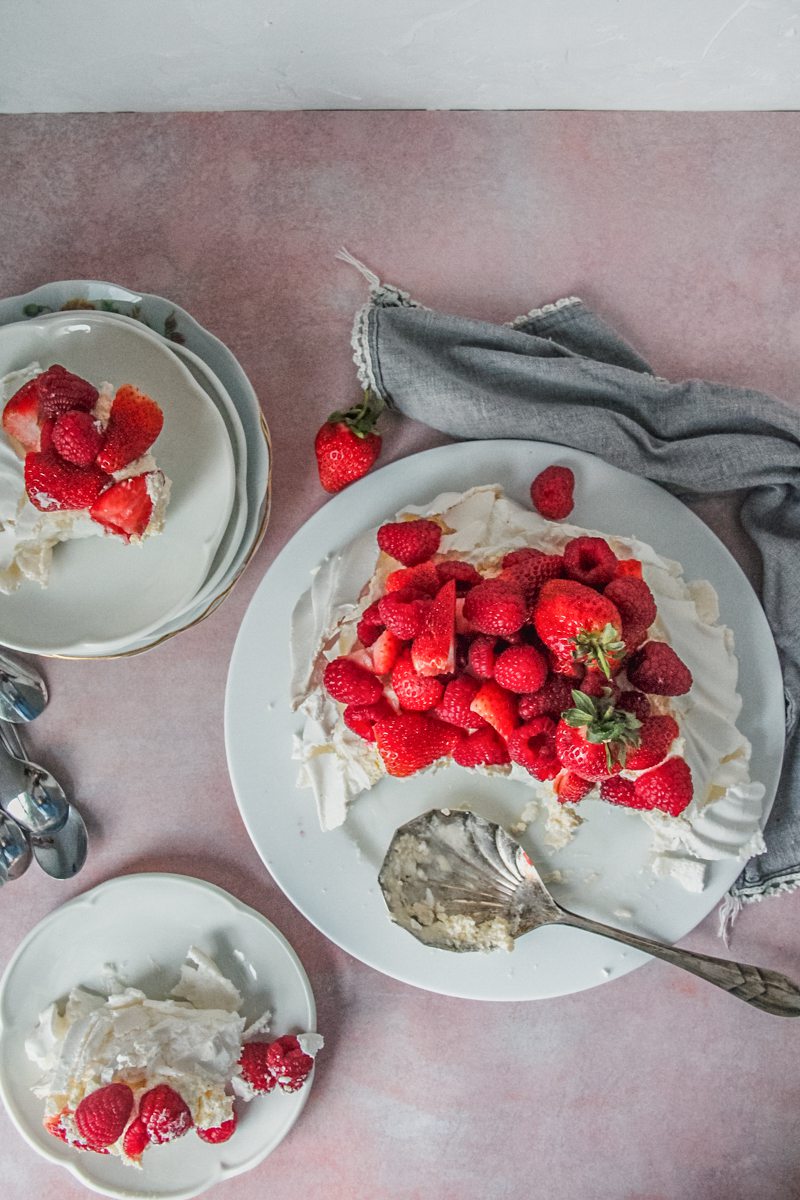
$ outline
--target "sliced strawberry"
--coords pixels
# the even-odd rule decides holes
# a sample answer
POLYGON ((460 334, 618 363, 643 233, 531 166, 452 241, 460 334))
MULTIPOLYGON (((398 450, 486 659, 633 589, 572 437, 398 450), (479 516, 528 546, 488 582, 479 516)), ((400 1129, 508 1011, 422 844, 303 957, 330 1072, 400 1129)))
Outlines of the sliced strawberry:
POLYGON ((153 501, 148 489, 148 481, 153 472, 116 482, 100 495, 90 508, 91 518, 128 542, 133 538, 141 537, 150 522, 153 510, 153 501))
POLYGON ((390 629, 385 629, 373 643, 370 649, 374 672, 379 675, 386 675, 391 671, 402 649, 402 641, 390 629))
POLYGON ((463 732, 424 713, 400 713, 391 718, 376 722, 375 731, 377 747, 388 774, 397 777, 405 777, 432 764, 441 758, 451 754, 463 736, 463 732))
POLYGON ((26 490, 31 503, 41 511, 77 510, 92 507, 112 480, 95 465, 80 467, 65 462, 51 450, 46 452, 29 452, 25 459, 24 472, 26 490))
POLYGON ((473 712, 484 718, 506 742, 519 723, 517 697, 503 688, 493 680, 487 680, 480 688, 470 706, 473 712))
POLYGON ((113 403, 102 449, 97 457, 98 465, 109 473, 120 470, 143 455, 156 440, 163 426, 163 413, 156 402, 131 385, 124 385, 117 390, 113 403))
POLYGON ((484 719, 471 710, 470 706, 480 687, 479 681, 470 675, 462 674, 447 683, 442 700, 436 707, 435 715, 447 723, 471 730, 478 729, 486 726, 484 719))
POLYGON ((39 451, 41 447, 41 433, 39 419, 39 397, 35 379, 25 384, 9 399, 3 411, 2 423, 5 433, 16 441, 26 452, 39 451))
POLYGON ((450 580, 438 591, 428 611, 425 629, 413 640, 411 654, 414 667, 421 676, 429 676, 452 673, 455 668, 455 620, 456 580, 450 580))

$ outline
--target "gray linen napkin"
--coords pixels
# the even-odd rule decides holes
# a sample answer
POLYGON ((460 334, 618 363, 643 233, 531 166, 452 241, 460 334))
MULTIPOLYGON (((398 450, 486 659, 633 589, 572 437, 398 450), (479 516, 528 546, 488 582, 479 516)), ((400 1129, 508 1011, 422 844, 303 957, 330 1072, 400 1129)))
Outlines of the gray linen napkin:
POLYGON ((800 641, 797 631, 800 588, 800 415, 766 394, 700 380, 671 383, 654 376, 647 362, 578 299, 561 300, 502 326, 432 311, 412 302, 406 293, 385 284, 343 250, 339 256, 359 268, 370 283, 371 300, 356 316, 353 335, 354 356, 362 385, 374 389, 390 407, 457 438, 516 438, 555 442, 586 451, 687 497, 742 492, 741 523, 760 551, 763 562, 763 604, 776 641, 784 674, 787 745, 777 797, 766 833, 768 851, 750 860, 731 890, 728 918, 744 903, 800 886, 800 641))

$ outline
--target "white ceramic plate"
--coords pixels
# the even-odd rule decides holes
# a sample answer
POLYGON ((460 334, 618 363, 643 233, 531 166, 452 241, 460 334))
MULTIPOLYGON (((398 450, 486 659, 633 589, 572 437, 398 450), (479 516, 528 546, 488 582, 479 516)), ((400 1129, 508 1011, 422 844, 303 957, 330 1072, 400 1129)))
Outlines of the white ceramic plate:
MULTIPOLYGON (((511 1000, 542 998, 592 987, 647 961, 646 956, 580 930, 548 927, 518 941, 513 954, 452 954, 425 947, 388 919, 376 874, 395 828, 428 808, 462 804, 506 825, 514 824, 531 793, 522 783, 472 776, 455 768, 404 780, 387 779, 355 801, 344 827, 323 834, 318 826, 312 792, 295 788, 297 764, 290 759, 292 735, 302 727, 302 715, 289 711, 289 639, 292 608, 310 583, 310 572, 324 557, 408 504, 424 504, 446 489, 459 492, 473 485, 500 483, 510 497, 528 504, 530 479, 555 459, 572 467, 576 476, 575 524, 623 536, 635 536, 684 564, 687 579, 708 578, 720 593, 721 619, 736 632, 743 706, 740 727, 753 743, 752 776, 766 785, 765 818, 773 798, 783 753, 783 690, 777 656, 765 616, 747 580, 724 545, 684 505, 652 483, 620 471, 585 453, 533 442, 460 442, 401 460, 366 477, 327 503, 295 536, 276 559, 251 602, 233 651, 226 696, 226 741, 232 781, 249 834, 270 871, 294 904, 333 941, 379 971, 432 991, 478 999, 511 1000)), ((544 849, 540 824, 531 825, 521 840, 544 869, 564 871, 566 882, 552 890, 567 906, 610 924, 620 924, 671 943, 678 940, 707 915, 742 868, 733 861, 713 863, 705 892, 691 895, 669 879, 656 881, 646 867, 648 830, 637 814, 598 802, 570 846, 555 854, 544 849)), ((364 581, 353 580, 354 596, 364 581)))
MULTIPOLYGON (((126 315, 154 330, 166 343, 179 352, 182 346, 195 353, 218 377, 233 403, 243 426, 248 448, 246 471, 247 512, 244 533, 236 553, 212 600, 198 604, 181 616, 172 618, 146 636, 130 643, 121 654, 139 653, 188 628, 217 607, 229 592, 259 546, 268 522, 270 501, 271 456, 268 430, 255 393, 242 368, 230 350, 216 337, 196 322, 188 312, 168 299, 151 294, 135 292, 114 283, 96 280, 67 280, 47 283, 25 294, 0 299, 0 326, 60 310, 65 306, 126 315)), ((209 384, 207 390, 217 402, 209 384)))
POLYGON ((19 947, 0 981, 0 1094, 13 1121, 28 1143, 42 1156, 68 1169, 84 1185, 107 1196, 189 1199, 214 1184, 254 1167, 282 1141, 303 1109, 313 1078, 296 1094, 271 1094, 240 1107, 240 1122, 231 1142, 211 1147, 192 1134, 145 1154, 141 1171, 126 1167, 113 1157, 76 1152, 48 1134, 41 1125, 42 1103, 30 1090, 40 1072, 25 1054, 24 1040, 34 1027, 40 1011, 55 999, 63 998, 79 983, 102 990, 102 965, 113 962, 127 982, 155 996, 164 996, 175 983, 188 946, 194 944, 211 956, 245 996, 244 1015, 250 1020, 270 1008, 273 1034, 316 1029, 315 1001, 306 975, 293 949, 270 922, 223 891, 198 879, 168 874, 140 874, 115 878, 62 906, 36 926, 19 947))
POLYGON ((24 585, 0 606, 0 642, 33 653, 110 654, 158 626, 185 607, 205 580, 230 517, 234 495, 235 474, 231 444, 218 409, 184 366, 151 330, 96 313, 50 315, 0 329, 0 376, 38 360, 44 368, 56 361, 96 383, 106 379, 117 385, 129 381, 154 397, 165 411, 164 429, 152 449, 160 466, 174 483, 164 532, 135 548, 111 538, 89 538, 61 544, 54 552, 50 581, 46 590, 24 585))

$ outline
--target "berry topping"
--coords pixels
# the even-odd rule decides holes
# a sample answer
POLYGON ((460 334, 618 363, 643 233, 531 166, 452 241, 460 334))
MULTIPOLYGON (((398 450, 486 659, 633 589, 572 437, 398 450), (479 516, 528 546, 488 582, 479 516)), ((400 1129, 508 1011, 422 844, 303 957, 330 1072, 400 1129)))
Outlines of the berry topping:
POLYGON ((511 761, 505 742, 492 727, 484 724, 483 727, 471 733, 458 744, 453 752, 453 758, 456 763, 468 769, 483 765, 506 765, 511 761))
POLYGON ((239 1060, 239 1065, 242 1076, 256 1094, 264 1095, 272 1091, 276 1085, 276 1079, 269 1068, 267 1058, 270 1043, 253 1041, 244 1045, 239 1060))
POLYGON ((614 604, 589 587, 576 581, 557 579, 542 584, 533 612, 533 624, 543 643, 554 653, 554 668, 563 673, 573 673, 576 664, 585 663, 587 670, 601 671, 608 679, 619 668, 625 648, 621 640, 621 618, 614 604))
POLYGON ((401 639, 389 629, 382 631, 371 646, 371 654, 374 671, 381 676, 389 673, 394 665, 402 649, 403 644, 401 639))
POLYGON ((481 582, 482 577, 475 567, 470 563, 458 560, 444 560, 436 565, 437 576, 441 585, 452 579, 456 581, 456 589, 457 595, 462 596, 473 586, 481 582))
POLYGON ((630 682, 639 690, 652 694, 674 696, 685 694, 690 690, 693 681, 690 671, 672 648, 667 643, 650 641, 632 655, 627 664, 627 672, 630 682))
POLYGON ((395 716, 376 722, 374 729, 378 750, 388 774, 397 777, 407 776, 432 764, 441 758, 451 754, 462 735, 460 730, 423 713, 400 713, 395 716))
POLYGON ((455 668, 455 623, 456 583, 452 579, 441 587, 427 611, 424 628, 414 639, 411 652, 413 664, 420 675, 429 676, 440 674, 451 674, 455 668))
POLYGON ((316 433, 314 447, 319 477, 323 488, 330 493, 336 493, 368 472, 380 454, 382 438, 374 429, 377 418, 384 405, 374 393, 365 392, 363 401, 345 412, 334 412, 316 433))
POLYGON ((550 674, 538 691, 520 697, 518 707, 520 718, 524 721, 529 721, 538 716, 547 715, 558 718, 564 710, 572 706, 572 686, 569 679, 562 675, 550 674))
POLYGON ((172 1087, 161 1083, 141 1096, 138 1115, 145 1127, 149 1141, 156 1144, 169 1142, 185 1134, 193 1124, 190 1110, 180 1095, 172 1087))
POLYGON ((655 766, 665 758, 674 740, 679 734, 679 728, 676 721, 669 715, 656 715, 645 718, 639 730, 640 741, 638 746, 628 751, 625 764, 627 769, 633 771, 643 771, 655 766))
POLYGON ((606 541, 602 538, 587 536, 580 536, 567 543, 563 556, 565 572, 568 577, 589 587, 602 588, 609 584, 616 574, 618 560, 606 541))
POLYGON ((436 707, 435 714, 439 719, 462 728, 472 730, 483 728, 486 724, 483 718, 471 710, 471 704, 480 687, 479 682, 470 675, 462 674, 447 683, 441 700, 436 707))
POLYGON ((482 633, 504 636, 516 633, 524 624, 528 615, 528 609, 523 592, 518 585, 499 579, 487 579, 470 589, 465 598, 463 611, 465 619, 482 633))
POLYGON ((523 590, 527 604, 532 604, 541 585, 548 580, 561 577, 564 573, 564 562, 560 555, 549 555, 532 548, 522 548, 506 554, 502 561, 503 569, 499 577, 517 585, 523 590))
POLYGON ((571 771, 563 771, 555 778, 553 786, 559 803, 579 803, 594 786, 593 782, 585 779, 571 771))
POLYGON ((468 653, 468 663, 470 671, 479 679, 488 679, 493 678, 496 661, 497 638, 489 635, 479 635, 474 637, 469 644, 468 653))
POLYGON ((111 482, 110 477, 96 466, 80 467, 64 462, 53 450, 43 452, 31 452, 26 456, 24 466, 25 487, 31 503, 41 511, 72 510, 91 508, 111 482))
POLYGON ((144 1122, 137 1116, 128 1127, 123 1138, 123 1151, 130 1158, 138 1160, 149 1145, 150 1141, 144 1122))
POLYGON ((593 697, 610 697, 615 704, 621 690, 615 681, 606 679, 604 675, 596 672, 587 672, 581 681, 578 690, 593 697))
POLYGON ((387 554, 409 567, 422 563, 431 558, 438 548, 441 540, 441 527, 436 523, 425 518, 384 524, 378 529, 377 538, 379 547, 387 554))
POLYGON ((111 1145, 122 1135, 133 1108, 134 1098, 130 1087, 122 1083, 113 1083, 98 1089, 82 1099, 75 1111, 75 1124, 79 1133, 85 1140, 90 1149, 102 1149, 111 1145))
POLYGON ((432 596, 438 591, 444 579, 440 580, 437 566, 428 560, 415 566, 402 568, 392 572, 387 576, 385 583, 385 590, 386 594, 406 588, 413 588, 432 596))
POLYGON ((62 1118, 71 1114, 71 1110, 65 1108, 58 1113, 48 1118, 44 1119, 43 1124, 44 1128, 53 1136, 66 1143, 68 1140, 67 1132, 63 1122, 62 1118))
POLYGON ((639 745, 639 721, 630 714, 615 708, 610 697, 593 698, 575 689, 572 694, 574 707, 565 711, 556 731, 556 749, 562 765, 591 781, 598 781, 618 773, 625 764, 627 747, 639 745))
POLYGON ((25 384, 9 399, 3 410, 2 423, 5 433, 19 443, 25 452, 38 451, 41 447, 39 413, 39 397, 36 378, 25 384))
POLYGON ((508 737, 508 749, 511 760, 522 766, 532 775, 541 780, 553 779, 562 770, 562 765, 557 755, 554 735, 556 726, 553 720, 546 716, 541 716, 513 730, 508 737))
POLYGON ((268 1068, 283 1091, 292 1092, 299 1090, 303 1085, 311 1072, 314 1062, 313 1058, 302 1050, 296 1036, 286 1035, 275 1040, 268 1046, 266 1058, 268 1068))
POLYGON ((544 518, 551 520, 561 520, 569 516, 573 508, 574 475, 571 469, 563 466, 551 465, 538 474, 531 484, 530 491, 531 500, 534 507, 544 518))
POLYGON ((653 769, 637 777, 634 783, 634 796, 640 806, 659 809, 671 816, 679 816, 691 801, 693 796, 693 787, 691 771, 687 763, 681 757, 672 757, 653 769))
POLYGON ((604 590, 604 595, 614 603, 618 610, 622 619, 622 635, 629 652, 646 639, 646 632, 656 618, 657 611, 655 601, 650 588, 642 579, 619 577, 612 580, 604 590))
POLYGON ((113 402, 102 448, 97 458, 98 465, 109 473, 120 470, 143 455, 156 440, 163 426, 163 413, 156 402, 131 385, 124 385, 118 389, 113 402))
POLYGON ((637 808, 644 808, 649 806, 637 802, 634 792, 634 786, 632 781, 620 776, 603 780, 600 785, 600 795, 602 799, 616 805, 637 808))
POLYGON ((159 476, 160 472, 149 472, 116 482, 101 494, 90 510, 90 517, 126 542, 141 538, 150 523, 153 511, 153 501, 149 488, 150 476, 159 476))
POLYGON ((615 701, 615 707, 631 713, 642 723, 650 716, 652 711, 649 699, 643 692, 632 690, 623 690, 615 701))
POLYGON ((228 1141, 233 1135, 236 1130, 238 1122, 236 1111, 234 1110, 233 1116, 228 1120, 218 1126, 210 1128, 204 1128, 196 1127, 196 1134, 204 1141, 211 1144, 219 1144, 228 1141))
POLYGON ((370 742, 375 742, 374 727, 375 721, 394 715, 394 711, 385 696, 381 696, 375 703, 361 705, 351 704, 346 706, 343 713, 343 719, 346 726, 363 739, 370 742))
POLYGON ((518 715, 516 697, 493 680, 488 680, 481 685, 470 706, 473 712, 480 716, 499 733, 506 742, 518 723, 518 715))
POLYGON ((94 462, 102 443, 103 438, 92 415, 84 410, 72 410, 56 417, 52 430, 52 445, 62 459, 79 466, 87 466, 94 462))
POLYGON ((407 711, 418 712, 430 710, 440 703, 444 693, 444 685, 436 678, 422 676, 415 670, 410 653, 404 653, 397 660, 391 674, 391 684, 401 708, 407 711))
POLYGON ((632 559, 622 559, 618 560, 616 571, 616 578, 623 578, 621 577, 642 579, 642 565, 639 559, 630 558, 632 559))
POLYGON ((39 398, 39 415, 41 419, 55 417, 74 409, 80 409, 88 412, 92 410, 98 398, 99 393, 93 385, 84 379, 68 371, 61 365, 55 364, 34 380, 39 398))
POLYGON ((323 684, 328 692, 334 699, 346 704, 370 704, 375 702, 383 695, 383 687, 379 679, 362 665, 344 655, 328 663, 324 671, 323 684))
POLYGON ((517 693, 528 693, 537 691, 543 684, 548 674, 547 660, 534 646, 522 644, 515 646, 511 646, 501 652, 496 659, 494 677, 498 684, 510 691, 517 693))
POLYGON ((402 640, 410 640, 422 631, 425 625, 426 613, 431 601, 424 599, 418 599, 420 592, 402 589, 386 595, 379 600, 378 607, 380 616, 384 626, 402 640))
POLYGON ((365 648, 371 647, 380 635, 384 628, 381 624, 373 624, 367 621, 362 618, 357 624, 356 629, 358 639, 365 648))

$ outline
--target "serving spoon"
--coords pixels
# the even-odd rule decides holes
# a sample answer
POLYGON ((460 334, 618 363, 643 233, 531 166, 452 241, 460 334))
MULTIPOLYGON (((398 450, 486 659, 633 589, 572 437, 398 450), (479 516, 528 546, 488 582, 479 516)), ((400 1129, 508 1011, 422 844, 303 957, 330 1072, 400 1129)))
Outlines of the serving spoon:
POLYGON ((46 769, 29 760, 15 726, 0 722, 0 807, 30 834, 37 835, 53 833, 62 827, 68 819, 69 803, 59 783, 46 769))
POLYGON ((5 653, 0 653, 0 719, 13 723, 26 723, 36 718, 43 711, 48 699, 47 687, 41 675, 30 665, 24 665, 10 658, 5 653))
POLYGON ((568 925, 604 936, 683 968, 759 1009, 779 1016, 800 1016, 800 988, 783 975, 773 971, 680 949, 601 923, 566 910, 554 900, 524 849, 500 826, 468 810, 431 810, 397 829, 378 873, 380 885, 392 919, 428 946, 453 951, 472 951, 512 945, 510 941, 546 924, 568 925))

